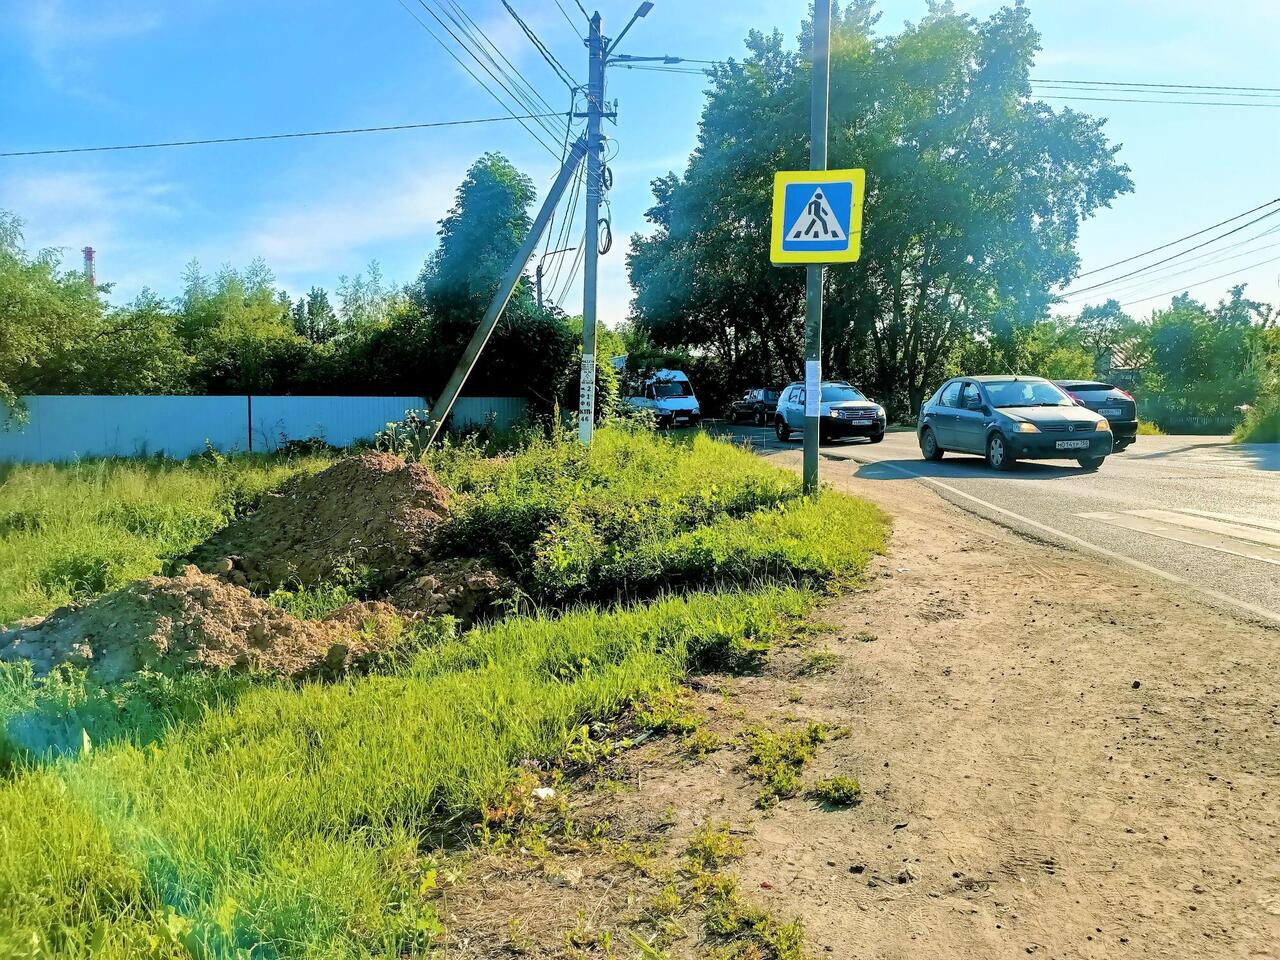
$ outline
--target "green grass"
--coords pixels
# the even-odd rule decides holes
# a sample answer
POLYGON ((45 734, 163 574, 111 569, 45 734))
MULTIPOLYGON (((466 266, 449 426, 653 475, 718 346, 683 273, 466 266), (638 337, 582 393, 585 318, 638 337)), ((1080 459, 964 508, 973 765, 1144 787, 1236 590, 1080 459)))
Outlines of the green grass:
POLYGON ((586 724, 614 715, 631 700, 665 694, 692 664, 731 644, 774 642, 787 634, 812 601, 809 595, 788 589, 695 596, 625 610, 576 612, 559 618, 517 618, 466 634, 423 653, 405 674, 294 688, 248 690, 232 707, 214 706, 199 720, 144 748, 123 742, 51 768, 35 768, 0 787, 0 956, 36 939, 54 955, 85 956, 95 930, 109 929, 102 956, 131 956, 165 927, 172 906, 188 937, 223 955, 257 946, 256 956, 396 956, 420 946, 437 926, 432 905, 420 888, 427 864, 422 852, 500 808, 522 757, 555 758, 586 747, 586 724), (35 839, 33 819, 60 825, 35 839))
POLYGON ((1165 432, 1155 423, 1150 421, 1140 420, 1138 424, 1137 435, 1142 436, 1164 436, 1165 432))
MULTIPOLYGON (((16 666, 0 672, 0 957, 400 957, 424 953, 439 929, 432 880, 440 849, 520 814, 529 784, 521 760, 589 764, 605 748, 588 731, 635 704, 651 726, 687 736, 697 726, 674 692, 689 670, 749 670, 799 629, 823 586, 858 577, 886 537, 884 517, 871 506, 833 494, 801 499, 795 477, 737 449, 699 437, 677 443, 640 431, 604 429, 591 451, 557 438, 493 459, 466 445, 431 455, 432 468, 463 495, 446 539, 458 555, 491 556, 517 581, 532 612, 457 633, 448 622, 416 627, 399 657, 376 675, 302 684, 233 676, 139 677, 105 688, 70 670, 43 680, 16 666)), ((0 601, 17 615, 45 610, 74 592, 36 575, 58 550, 97 543, 112 572, 79 588, 84 595, 158 568, 290 474, 326 461, 95 465, 12 470, 0 492, 0 517, 25 512, 0 539, 0 601)), ((753 742, 753 770, 775 797, 793 792, 820 730, 753 742)), ((359 593, 349 583, 280 588, 271 602, 301 616, 323 616, 359 593)), ((726 893, 724 935, 735 925, 787 957, 799 932, 741 912, 726 893)))
POLYGON ((1280 443, 1280 393, 1273 393, 1272 396, 1260 398, 1257 405, 1248 411, 1245 418, 1233 433, 1233 441, 1239 443, 1280 443))
POLYGON ((101 460, 68 465, 21 465, 0 469, 0 624, 47 613, 61 605, 125 585, 132 580, 160 571, 166 560, 189 549, 236 516, 254 507, 263 494, 298 472, 320 469, 332 460, 320 457, 289 459, 265 456, 195 458, 185 461, 155 460, 101 460))

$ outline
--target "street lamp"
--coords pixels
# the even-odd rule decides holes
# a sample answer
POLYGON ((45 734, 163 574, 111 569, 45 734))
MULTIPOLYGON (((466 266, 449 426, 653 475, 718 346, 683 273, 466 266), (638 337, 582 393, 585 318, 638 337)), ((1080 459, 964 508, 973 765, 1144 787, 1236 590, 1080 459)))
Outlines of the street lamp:
POLYGON ((607 52, 611 53, 619 44, 637 20, 646 17, 653 8, 655 4, 649 0, 644 0, 630 20, 615 40, 611 43, 607 52))

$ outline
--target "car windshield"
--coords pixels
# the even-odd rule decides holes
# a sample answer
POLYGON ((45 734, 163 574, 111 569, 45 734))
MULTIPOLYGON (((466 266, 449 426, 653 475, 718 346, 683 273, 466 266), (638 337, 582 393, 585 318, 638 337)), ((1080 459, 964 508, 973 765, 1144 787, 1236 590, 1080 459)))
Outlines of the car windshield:
POLYGON ((664 381, 653 384, 654 397, 661 398, 686 397, 692 394, 689 383, 685 381, 664 381))
POLYGON ((986 389, 993 405, 998 408, 1050 406, 1070 406, 1074 403, 1057 387, 1050 383, 1043 381, 1019 381, 986 383, 986 389))
POLYGON ((857 390, 846 385, 823 385, 821 393, 821 401, 826 402, 855 401, 866 400, 865 396, 857 390))

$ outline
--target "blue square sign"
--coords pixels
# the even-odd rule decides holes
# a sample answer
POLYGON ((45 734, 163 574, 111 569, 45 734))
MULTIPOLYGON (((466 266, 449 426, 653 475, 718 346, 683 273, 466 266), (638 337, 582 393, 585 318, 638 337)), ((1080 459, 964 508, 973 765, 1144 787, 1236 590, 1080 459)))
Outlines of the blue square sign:
POLYGON ((864 170, 778 172, 775 178, 773 232, 770 257, 774 263, 831 263, 856 261, 860 254, 861 217, 864 186, 864 170))

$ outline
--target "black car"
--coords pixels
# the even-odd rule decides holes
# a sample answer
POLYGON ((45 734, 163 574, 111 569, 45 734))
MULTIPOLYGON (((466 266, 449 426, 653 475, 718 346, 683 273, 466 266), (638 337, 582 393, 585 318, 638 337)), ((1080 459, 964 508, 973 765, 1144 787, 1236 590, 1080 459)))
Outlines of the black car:
POLYGON ((780 391, 767 388, 755 388, 745 392, 743 397, 731 403, 727 413, 730 422, 737 422, 741 420, 752 422, 758 426, 764 426, 771 422, 776 409, 780 391))
POLYGON ((984 455, 992 469, 1011 470, 1019 459, 1076 459, 1084 469, 1096 470, 1113 450, 1113 439, 1107 419, 1079 405, 1051 381, 1035 377, 1005 376, 956 377, 944 383, 921 408, 917 433, 922 452, 927 460, 940 460, 946 450, 984 455))
POLYGON ((1053 382, 1069 394, 1079 404, 1106 418, 1110 424, 1114 442, 1114 453, 1122 451, 1135 442, 1138 428, 1138 418, 1134 396, 1110 383, 1085 380, 1060 380, 1053 382))

